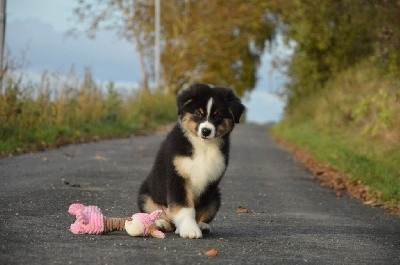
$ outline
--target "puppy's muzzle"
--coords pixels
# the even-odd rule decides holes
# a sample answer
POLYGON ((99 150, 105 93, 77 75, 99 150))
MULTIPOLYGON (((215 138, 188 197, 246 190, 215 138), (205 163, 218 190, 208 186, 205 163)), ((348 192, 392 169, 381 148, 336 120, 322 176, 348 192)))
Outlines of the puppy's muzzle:
POLYGON ((215 126, 209 122, 207 121, 202 123, 201 123, 198 129, 197 134, 200 137, 204 139, 210 139, 215 137, 215 126))
POLYGON ((212 130, 208 128, 202 128, 201 133, 203 137, 207 137, 211 134, 212 130))

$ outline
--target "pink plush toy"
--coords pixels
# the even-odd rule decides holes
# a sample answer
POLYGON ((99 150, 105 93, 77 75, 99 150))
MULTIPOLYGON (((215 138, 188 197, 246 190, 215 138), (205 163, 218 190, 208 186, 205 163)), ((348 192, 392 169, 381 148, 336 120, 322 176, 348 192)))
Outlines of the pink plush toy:
POLYGON ((69 206, 69 213, 76 216, 76 220, 70 227, 70 231, 74 234, 103 234, 114 231, 121 231, 126 230, 127 233, 132 236, 152 236, 158 238, 165 238, 165 234, 156 228, 155 221, 163 214, 161 209, 150 214, 144 213, 139 213, 135 214, 131 217, 123 218, 110 218, 103 215, 100 208, 96 206, 85 206, 85 205, 76 203, 69 206))
POLYGON ((125 220, 125 229, 128 234, 132 236, 146 236, 150 235, 157 238, 164 238, 165 234, 157 229, 155 222, 162 214, 162 210, 157 210, 150 214, 144 213, 137 213, 127 220, 125 220))

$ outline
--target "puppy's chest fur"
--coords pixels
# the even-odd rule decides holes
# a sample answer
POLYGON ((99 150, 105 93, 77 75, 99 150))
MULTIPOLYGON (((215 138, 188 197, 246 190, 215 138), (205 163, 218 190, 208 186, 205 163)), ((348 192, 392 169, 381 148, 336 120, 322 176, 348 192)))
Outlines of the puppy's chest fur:
POLYGON ((186 180, 196 199, 204 192, 208 185, 219 180, 226 170, 226 161, 224 156, 220 149, 220 143, 219 139, 210 140, 206 140, 195 137, 188 138, 193 146, 193 151, 191 156, 176 156, 173 161, 176 171, 186 180))

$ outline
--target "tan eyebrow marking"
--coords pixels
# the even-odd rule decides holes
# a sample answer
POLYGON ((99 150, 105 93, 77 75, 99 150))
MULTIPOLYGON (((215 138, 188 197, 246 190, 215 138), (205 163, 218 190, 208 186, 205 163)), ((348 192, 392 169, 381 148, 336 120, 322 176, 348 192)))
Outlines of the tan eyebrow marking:
POLYGON ((183 105, 183 107, 184 107, 193 101, 193 99, 190 99, 186 101, 183 105))
POLYGON ((216 109, 213 114, 216 115, 221 114, 221 111, 218 109, 216 109))

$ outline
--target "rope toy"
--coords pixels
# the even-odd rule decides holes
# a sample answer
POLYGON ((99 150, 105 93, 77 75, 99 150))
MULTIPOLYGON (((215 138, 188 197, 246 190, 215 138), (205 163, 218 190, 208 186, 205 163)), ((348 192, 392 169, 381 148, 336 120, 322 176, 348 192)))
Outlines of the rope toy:
POLYGON ((115 218, 105 217, 98 206, 86 206, 82 204, 76 203, 70 205, 68 212, 71 214, 76 216, 76 220, 70 227, 70 231, 74 234, 104 234, 115 231, 121 231, 125 230, 130 236, 151 236, 157 238, 165 238, 165 234, 156 227, 155 222, 162 214, 162 210, 157 210, 150 214, 144 213, 137 213, 129 217, 115 218))

